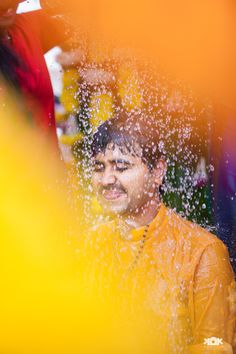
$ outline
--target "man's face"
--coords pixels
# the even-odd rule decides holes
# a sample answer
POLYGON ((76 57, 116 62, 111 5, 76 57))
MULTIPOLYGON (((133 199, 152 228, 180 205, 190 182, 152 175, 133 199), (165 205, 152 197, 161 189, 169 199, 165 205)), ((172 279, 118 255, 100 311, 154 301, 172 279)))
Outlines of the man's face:
POLYGON ((125 152, 118 147, 108 146, 104 153, 99 153, 94 157, 93 164, 92 184, 100 202, 105 210, 114 214, 129 215, 142 212, 142 207, 156 197, 156 190, 158 186, 156 182, 156 174, 154 171, 150 171, 145 163, 141 160, 141 149, 135 149, 135 155, 129 152, 125 152))
POLYGON ((2 32, 12 25, 14 22, 18 5, 23 0, 0 0, 0 32, 2 32))

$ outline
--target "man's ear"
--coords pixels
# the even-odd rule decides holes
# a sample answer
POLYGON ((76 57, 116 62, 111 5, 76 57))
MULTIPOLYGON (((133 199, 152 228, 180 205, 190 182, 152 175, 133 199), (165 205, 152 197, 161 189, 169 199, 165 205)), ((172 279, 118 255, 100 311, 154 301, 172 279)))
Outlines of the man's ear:
POLYGON ((161 185, 166 174, 167 170, 167 164, 165 160, 164 159, 160 159, 157 164, 154 170, 155 178, 155 182, 157 185, 161 185))

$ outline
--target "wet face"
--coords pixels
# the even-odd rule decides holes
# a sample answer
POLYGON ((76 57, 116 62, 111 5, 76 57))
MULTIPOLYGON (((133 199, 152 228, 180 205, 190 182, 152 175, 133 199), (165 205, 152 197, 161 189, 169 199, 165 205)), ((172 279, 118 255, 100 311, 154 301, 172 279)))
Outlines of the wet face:
POLYGON ((17 9, 19 4, 22 0, 0 0, 0 33, 4 33, 3 32, 14 23, 15 18, 17 9))
POLYGON ((98 197, 99 201, 106 211, 115 214, 127 215, 127 216, 141 212, 143 206, 150 202, 157 197, 157 190, 162 180, 157 178, 157 177, 160 166, 157 166, 157 169, 149 170, 147 165, 141 160, 141 149, 136 148, 135 154, 127 152, 121 151, 119 147, 108 146, 104 153, 99 153, 94 157, 93 164, 93 169, 92 182, 94 190, 98 197))

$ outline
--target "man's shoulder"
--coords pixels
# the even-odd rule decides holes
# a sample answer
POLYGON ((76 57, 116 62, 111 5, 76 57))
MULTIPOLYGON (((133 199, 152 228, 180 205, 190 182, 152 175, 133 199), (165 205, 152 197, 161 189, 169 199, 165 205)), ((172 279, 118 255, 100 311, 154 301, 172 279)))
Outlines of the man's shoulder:
POLYGON ((222 241, 218 237, 208 230, 202 227, 195 223, 188 220, 184 217, 178 214, 173 210, 167 208, 167 217, 168 221, 167 222, 168 228, 173 230, 174 237, 177 241, 182 242, 190 243, 193 247, 204 248, 211 244, 217 243, 221 243, 223 245, 222 241))
POLYGON ((221 240, 211 232, 192 222, 187 220, 182 216, 178 214, 173 210, 166 208, 164 222, 162 228, 153 239, 152 245, 154 245, 153 250, 156 256, 156 250, 158 253, 158 257, 160 257, 160 250, 163 251, 163 254, 166 259, 170 259, 170 264, 173 259, 182 259, 184 267, 189 274, 195 271, 195 269, 203 255, 208 255, 208 259, 212 259, 216 264, 220 259, 227 262, 229 261, 227 248, 221 240), (158 243, 158 236, 160 241, 158 243))

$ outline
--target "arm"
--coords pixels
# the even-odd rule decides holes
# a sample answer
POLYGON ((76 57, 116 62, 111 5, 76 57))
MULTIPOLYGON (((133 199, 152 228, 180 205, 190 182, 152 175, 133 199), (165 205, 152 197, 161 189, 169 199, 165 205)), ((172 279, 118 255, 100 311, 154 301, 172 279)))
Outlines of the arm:
POLYGON ((29 14, 33 21, 37 23, 37 27, 39 32, 43 49, 45 53, 52 48, 56 46, 63 46, 67 50, 71 48, 69 41, 71 38, 74 31, 70 22, 67 17, 68 15, 64 9, 63 2, 60 0, 52 0, 54 1, 46 0, 40 0, 42 10, 35 11, 29 14))
MULTIPOLYGON (((219 240, 207 247, 202 255, 196 270, 193 287, 193 300, 194 312, 193 316, 194 320, 193 327, 194 342, 201 345, 206 351, 207 345, 203 342, 208 338, 215 337, 221 339, 225 342, 224 346, 228 348, 228 351, 223 351, 222 346, 213 347, 220 353, 232 353, 231 344, 232 346, 235 327, 235 287, 233 271, 230 265, 227 249, 219 240)), ((201 353, 198 348, 198 353, 201 353)))
POLYGON ((56 46, 63 45, 67 41, 70 36, 69 33, 70 29, 68 25, 65 21, 63 17, 64 16, 54 16, 47 12, 43 9, 38 11, 38 20, 41 40, 44 52, 46 53, 47 51, 56 46))

